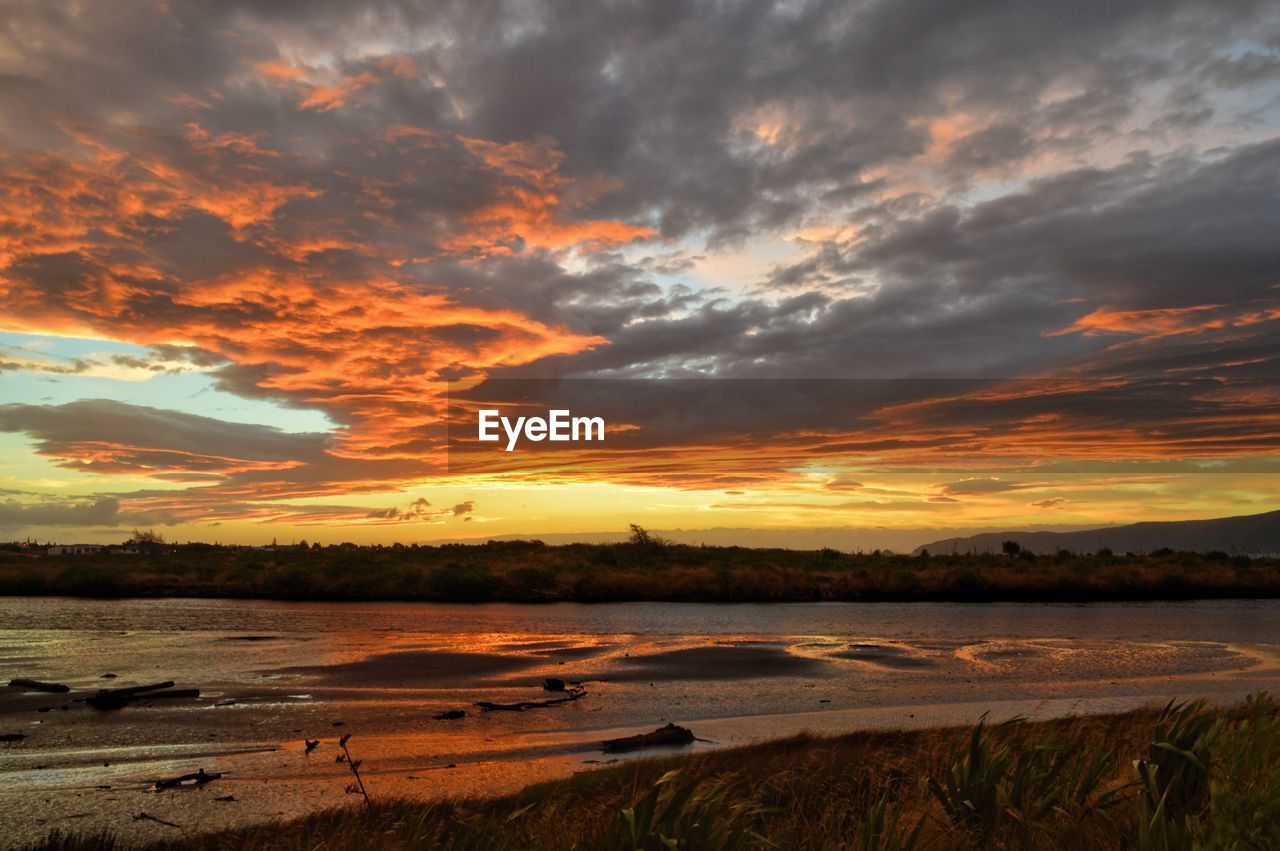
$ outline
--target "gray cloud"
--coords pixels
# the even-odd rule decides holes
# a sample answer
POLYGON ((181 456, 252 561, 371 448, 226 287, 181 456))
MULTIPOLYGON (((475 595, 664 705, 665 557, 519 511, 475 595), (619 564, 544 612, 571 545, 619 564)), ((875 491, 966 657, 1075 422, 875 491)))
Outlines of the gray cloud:
POLYGON ((57 136, 62 121, 102 122, 127 111, 144 126, 173 127, 196 118, 213 131, 257 134, 278 148, 329 162, 331 185, 350 173, 388 177, 399 190, 444 203, 471 195, 473 174, 464 168, 437 167, 429 184, 403 184, 403 160, 382 158, 348 170, 363 149, 349 141, 400 123, 435 128, 501 141, 553 138, 577 174, 619 178, 626 190, 600 198, 602 215, 657 219, 665 236, 711 232, 719 242, 787 224, 842 199, 858 199, 879 167, 929 149, 931 120, 963 114, 981 119, 946 162, 953 180, 976 168, 1012 170, 1034 153, 1085 151, 1106 143, 1141 144, 1200 110, 1187 108, 1219 87, 1266 86, 1280 79, 1273 43, 1280 21, 1265 2, 986 3, 957 6, 941 2, 669 4, 526 2, 381 2, 338 4, 173 2, 164 13, 130 14, 118 6, 77 9, 63 3, 27 3, 9 17, 8 35, 21 55, 3 89, 7 109, 46 117, 4 128, 8 148, 41 147, 57 136), (298 109, 299 94, 260 78, 256 63, 294 61, 327 67, 330 86, 371 73, 380 79, 355 91, 340 110, 298 109), (375 46, 415 62, 414 74, 386 74, 370 56, 375 46), (777 136, 752 132, 761 123, 780 126, 777 136))
POLYGON ((15 500, 0 501, 0 527, 78 526, 82 527, 119 525, 120 500, 108 497, 75 499, 26 503, 15 500))
POLYGON ((152 473, 167 471, 225 473, 256 465, 285 465, 313 461, 323 454, 328 437, 320 434, 292 434, 267 426, 233 423, 202 416, 100 399, 57 405, 0 404, 0 431, 23 432, 33 439, 38 453, 63 459, 62 465, 86 471, 152 473))
POLYGON ((439 470, 442 462, 434 458, 400 459, 361 458, 331 451, 330 434, 286 432, 270 426, 229 422, 182 412, 99 399, 56 405, 0 404, 0 431, 21 432, 33 440, 36 452, 54 458, 59 465, 82 472, 137 475, 201 485, 176 497, 166 490, 153 495, 158 501, 210 506, 244 501, 247 495, 261 500, 320 496, 336 493, 384 492, 402 482, 424 478, 439 470))
MULTIPOLYGON (((213 137, 244 141, 214 155, 232 177, 246 167, 320 194, 291 201, 275 218, 272 237, 287 245, 321 232, 348 245, 305 256, 305 266, 358 277, 387 271, 357 246, 377 246, 380 257, 428 258, 422 281, 485 304, 510 305, 613 341, 580 361, 589 370, 807 373, 839 364, 843 374, 938 370, 971 374, 1053 363, 1095 348, 1073 339, 1040 339, 1074 311, 1060 301, 1091 294, 1149 303, 1190 296, 1207 276, 1248 291, 1273 260, 1264 237, 1275 223, 1273 150, 1266 146, 1219 161, 1191 152, 1172 162, 1142 156, 1118 167, 1074 169, 970 208, 960 192, 994 172, 1018 175, 1030 158, 1170 148, 1159 134, 1201 115, 1216 88, 1265 87, 1280 80, 1274 45, 1280 19, 1265 3, 940 4, 923 0, 850 6, 834 2, 574 6, 552 3, 407 3, 389 1, 346 4, 171 3, 164 14, 132 15, 90 6, 75 15, 61 3, 25 4, 8 24, 24 61, 0 89, 0 109, 43 117, 4 125, 9 150, 65 146, 67 127, 194 166, 197 144, 180 136, 192 121, 213 137), (770 290, 822 291, 808 301, 720 300, 661 291, 645 268, 679 276, 679 265, 617 259, 572 274, 538 251, 463 266, 440 249, 459 219, 502 192, 500 177, 480 166, 453 136, 435 136, 427 147, 380 141, 401 124, 500 142, 548 139, 564 154, 567 173, 619 181, 585 208, 592 214, 657 224, 666 236, 704 235, 715 246, 827 217, 835 208, 865 231, 855 246, 831 241, 771 274, 770 290), (883 173, 929 151, 935 120, 955 120, 955 141, 935 162, 948 194, 889 204, 874 197, 899 179, 883 173), (300 108, 306 91, 257 70, 268 61, 321 74, 315 86, 375 76, 334 110, 300 108), (415 63, 412 74, 383 72, 372 45, 415 63), (110 119, 123 111, 138 116, 131 130, 110 119), (382 213, 368 204, 371 185, 381 194, 382 213)), ((192 215, 147 235, 152 254, 195 279, 289 265, 266 242, 240 240, 210 216, 192 215)), ((46 287, 93 273, 84 258, 44 257, 12 270, 46 287)), ((222 377, 228 389, 252 393, 261 375, 228 367, 222 377)), ((151 285, 150 315, 162 322, 177 291, 151 285)), ((214 321, 255 321, 246 304, 214 321)))
POLYGON ((1139 158, 1110 169, 1082 169, 1032 183, 1025 190, 967 207, 950 205, 899 219, 882 212, 856 239, 819 245, 804 261, 775 269, 772 286, 797 293, 779 301, 761 297, 670 306, 637 293, 647 306, 663 305, 652 322, 634 323, 615 320, 635 314, 612 305, 597 308, 587 328, 610 337, 613 345, 556 362, 555 368, 668 375, 686 369, 717 376, 770 375, 813 376, 1026 375, 1085 364, 1151 374, 1173 367, 1207 370, 1277 357, 1274 328, 1280 306, 1274 270, 1280 267, 1280 249, 1272 236, 1280 224, 1280 142, 1273 141, 1222 152, 1205 163, 1179 155, 1160 160, 1139 158), (1118 319, 1102 330, 1084 321, 1093 312, 1157 311, 1118 319), (1113 348, 1126 333, 1149 340, 1139 351, 1113 348), (872 282, 861 295, 841 297, 841 283, 872 282), (1158 311, 1201 308, 1178 320, 1158 311))
MULTIPOLYGON (((221 390, 322 409, 343 428, 404 419, 416 428, 381 432, 378 457, 338 456, 328 439, 97 400, 59 406, 0 407, 0 428, 31 434, 40 452, 71 468, 165 476, 203 485, 189 500, 298 496, 377 489, 433 473, 430 399, 368 414, 363 387, 337 373, 299 377, 300 366, 356 349, 360 381, 477 375, 734 377, 1153 376, 1180 370, 1263 382, 1276 361, 1280 212, 1280 11, 1265 2, 940 3, 933 0, 708 3, 418 2, 399 0, 76 4, 22 0, 0 20, 0 199, 21 214, 0 227, 0 289, 10 310, 33 327, 90 327, 152 346, 156 359, 117 357, 116 365, 147 369, 175 360, 210 371, 221 390), (473 306, 606 340, 592 348, 503 369, 475 356, 498 339, 473 306), (717 290, 697 277, 706 258, 778 240, 801 228, 813 231, 790 258, 717 290), (426 300, 389 319, 370 321, 370 303, 393 293, 442 297, 463 306, 458 320, 420 328, 414 318, 440 308, 426 300), (593 246, 586 225, 655 229, 661 239, 597 239, 593 246), (255 345, 298 312, 310 319, 266 353, 255 345), (349 322, 316 330, 313 317, 333 314, 349 322), (155 341, 193 338, 196 348, 155 341)), ((1147 413, 1212 415, 1215 407, 1173 382, 1141 385, 1147 413)), ((1108 392, 1092 388, 1070 396, 1076 412, 1105 421, 1108 392)), ((1019 400, 1017 412, 1044 415, 1053 401, 1019 400)), ((519 332, 506 331, 510 350, 535 349, 519 332)), ((92 365, 74 361, 48 369, 76 374, 92 365)), ((0 371, 34 368, 6 357, 0 371)))
POLYGON ((1008 481, 992 478, 975 478, 946 483, 938 486, 939 491, 945 496, 954 496, 979 495, 1001 493, 1026 488, 1032 486, 1025 483, 1008 481))

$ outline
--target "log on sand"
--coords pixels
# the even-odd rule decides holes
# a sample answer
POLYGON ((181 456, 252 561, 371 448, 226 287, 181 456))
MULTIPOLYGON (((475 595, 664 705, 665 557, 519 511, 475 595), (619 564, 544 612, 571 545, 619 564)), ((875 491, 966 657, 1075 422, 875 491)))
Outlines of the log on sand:
POLYGON ((70 691, 70 687, 64 684, 47 682, 25 678, 11 679, 8 685, 11 687, 21 688, 32 691, 38 691, 52 693, 66 693, 70 691))
POLYGON ((175 689, 173 680, 160 683, 114 689, 101 689, 94 696, 84 699, 86 703, 98 710, 117 710, 135 701, 144 700, 184 698, 199 698, 200 690, 191 688, 175 689))
POLYGON ((665 747, 684 746, 692 743, 697 739, 690 729, 671 723, 648 733, 608 740, 602 743, 604 752, 609 753, 620 753, 654 747, 665 747))
POLYGON ((222 777, 221 773, 206 773, 202 767, 197 772, 187 774, 172 778, 155 781, 155 789, 160 790, 176 788, 189 783, 196 786, 200 786, 222 777))
POLYGON ((563 697, 541 700, 524 701, 513 703, 497 703, 486 701, 477 702, 473 705, 487 711, 523 711, 527 709, 549 707, 571 702, 586 696, 587 692, 582 688, 576 688, 569 692, 563 697))

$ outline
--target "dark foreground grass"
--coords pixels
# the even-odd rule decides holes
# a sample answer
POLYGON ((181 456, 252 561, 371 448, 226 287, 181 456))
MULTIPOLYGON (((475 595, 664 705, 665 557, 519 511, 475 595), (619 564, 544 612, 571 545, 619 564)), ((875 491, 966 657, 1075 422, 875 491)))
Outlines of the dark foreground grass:
POLYGON ((152 556, 111 554, 54 557, 0 545, 0 595, 67 595, 110 598, 178 596, 342 601, 397 600, 465 602, 636 601, 1064 601, 1280 597, 1280 559, 1164 551, 1143 555, 1062 553, 1048 556, 1017 554, 906 555, 678 545, 649 540, 644 543, 548 546, 536 541, 494 542, 479 545, 289 548, 272 551, 189 543, 152 556))
MULTIPOLYGON (((429 804, 403 801, 376 802, 372 808, 335 809, 295 821, 188 838, 159 849, 531 849, 798 849, 1260 849, 1280 848, 1280 711, 1264 694, 1241 707, 1212 711, 1201 704, 1121 715, 901 733, 858 733, 835 738, 802 737, 692 757, 645 761, 535 786, 505 798, 429 804)), ((99 836, 53 836, 38 849, 124 848, 99 836)))

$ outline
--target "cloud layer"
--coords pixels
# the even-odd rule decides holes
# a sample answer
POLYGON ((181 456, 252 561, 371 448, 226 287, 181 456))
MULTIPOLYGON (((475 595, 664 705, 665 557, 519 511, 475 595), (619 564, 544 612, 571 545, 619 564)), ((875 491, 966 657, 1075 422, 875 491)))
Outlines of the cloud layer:
MULTIPOLYGON (((295 523, 439 521, 466 503, 424 507, 402 491, 445 481, 445 382, 513 377, 982 379, 983 390, 893 402, 844 429, 779 419, 762 453, 756 436, 661 430, 670 457, 612 458, 559 470, 555 476, 687 488, 801 486, 804 464, 941 465, 947 452, 985 458, 1086 459, 1244 457, 1275 453, 1280 277, 1280 12, 1264 2, 989 3, 873 2, 570 4, 529 2, 165 3, 75 4, 56 0, 15 4, 0 24, 0 330, 111 339, 151 349, 127 364, 0 357, 0 377, 20 371, 54 377, 201 370, 225 392, 325 414, 331 432, 301 434, 99 398, 49 406, 18 399, 0 409, 0 430, 25 435, 38 457, 104 483, 94 495, 6 504, 0 522, 16 527, 128 516, 211 523, 237 517, 295 523), (117 492, 111 476, 153 479, 162 491, 117 492), (386 494, 374 513, 340 503, 349 494, 386 494), (1069 391, 1026 393, 1022 380, 1069 382, 1069 391), (1121 399, 1142 403, 1138 424, 1116 413, 1121 399)), ((940 473, 934 487, 911 498, 935 507, 994 492, 990 483, 940 473)))

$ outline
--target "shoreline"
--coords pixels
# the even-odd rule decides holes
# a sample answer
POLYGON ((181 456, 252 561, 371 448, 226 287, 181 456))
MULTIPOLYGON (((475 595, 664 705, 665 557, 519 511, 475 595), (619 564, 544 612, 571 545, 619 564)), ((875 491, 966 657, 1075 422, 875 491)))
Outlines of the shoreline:
MULTIPOLYGON (((206 831, 189 824, 153 823, 149 835, 132 842, 102 832, 86 831, 84 844, 35 840, 21 849, 82 848, 136 849, 313 847, 320 839, 331 849, 436 847, 433 843, 421 844, 421 826, 430 823, 442 847, 486 835, 509 843, 508 847, 564 848, 570 835, 585 847, 597 847, 621 812, 674 770, 681 782, 694 782, 727 791, 703 817, 716 818, 738 811, 750 812, 753 830, 782 847, 832 848, 846 840, 878 802, 888 801, 912 822, 922 821, 926 836, 945 837, 955 847, 985 847, 991 836, 979 838, 949 822, 936 799, 923 792, 925 779, 939 776, 966 752, 973 725, 946 724, 847 730, 834 735, 802 732, 743 745, 677 754, 645 752, 636 758, 526 785, 506 793, 413 799, 375 794, 371 808, 353 803, 286 820, 267 820, 227 830, 206 831), (807 830, 812 844, 795 845, 796 830, 807 830), (802 824, 786 810, 806 812, 815 824, 802 824), (772 794, 781 811, 762 809, 772 794), (560 820, 571 811, 577 819, 560 820), (405 825, 418 825, 406 835, 405 825)), ((1140 800, 1129 757, 1145 753, 1144 742, 1160 740, 1161 706, 1148 705, 1098 714, 1065 713, 1017 722, 999 714, 984 716, 992 740, 1008 738, 1069 752, 1107 753, 1110 764, 1096 791, 1115 790, 1133 836, 1131 842, 1112 842, 1092 847, 1135 847, 1140 800)), ((1271 730, 1268 739, 1252 733, 1253 758, 1274 773, 1280 753, 1280 708, 1255 698, 1209 705, 1202 713, 1225 724, 1219 745, 1248 717, 1255 728, 1271 730)), ((1080 829, 1097 830, 1100 837, 1117 828, 1109 810, 1065 811, 1041 824, 1043 847, 1073 847, 1080 829)), ((163 794, 170 800, 221 793, 183 789, 163 794)), ((371 762, 364 770, 373 789, 382 777, 371 762)), ((1228 786, 1251 779, 1228 775, 1217 778, 1228 786)), ((1213 763, 1220 774, 1227 759, 1220 757, 1213 763)))

